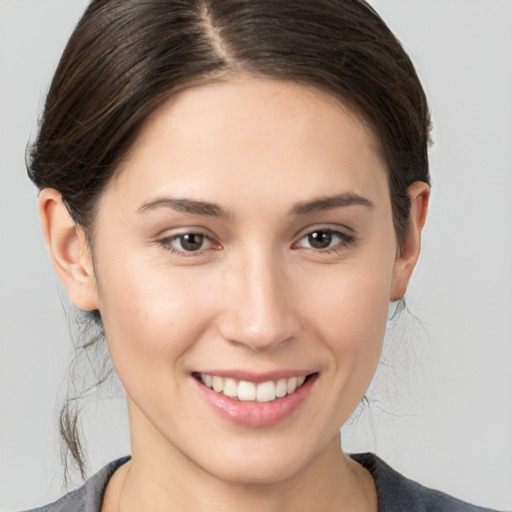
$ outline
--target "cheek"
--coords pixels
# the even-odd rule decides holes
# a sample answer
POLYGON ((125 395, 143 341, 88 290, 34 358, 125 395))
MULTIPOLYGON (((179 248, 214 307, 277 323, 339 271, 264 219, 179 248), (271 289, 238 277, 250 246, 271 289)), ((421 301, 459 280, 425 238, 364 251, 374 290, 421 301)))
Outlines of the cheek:
POLYGON ((160 376, 169 378, 169 370, 172 366, 179 371, 181 358, 200 336, 209 314, 204 298, 190 287, 191 283, 178 272, 171 272, 169 268, 159 267, 126 258, 117 265, 105 265, 99 269, 98 276, 100 303, 107 341, 113 362, 120 379, 128 390, 131 381, 148 382, 160 376))
POLYGON ((327 291, 310 293, 309 310, 312 318, 316 319, 314 324, 317 331, 317 339, 322 340, 323 344, 328 347, 330 356, 328 367, 332 369, 333 388, 338 390, 332 397, 331 410, 336 410, 340 416, 340 424, 344 423, 365 394, 376 370, 380 358, 387 320, 389 304, 389 297, 392 264, 386 267, 374 265, 358 268, 340 269, 339 274, 327 291))
POLYGON ((376 265, 370 266, 354 266, 350 268, 342 268, 334 274, 330 276, 329 285, 321 289, 306 285, 308 299, 308 308, 312 318, 323 319, 319 324, 320 328, 324 330, 334 346, 333 348, 363 350, 368 345, 380 344, 385 330, 388 310, 391 282, 391 272, 392 266, 385 267, 376 265))

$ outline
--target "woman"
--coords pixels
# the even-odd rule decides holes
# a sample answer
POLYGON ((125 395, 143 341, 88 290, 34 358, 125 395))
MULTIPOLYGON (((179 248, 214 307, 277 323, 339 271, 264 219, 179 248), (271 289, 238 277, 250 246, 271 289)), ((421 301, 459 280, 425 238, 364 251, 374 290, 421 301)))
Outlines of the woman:
POLYGON ((429 197, 427 152, 429 117, 425 98, 411 62, 378 16, 362 2, 191 2, 93 1, 70 40, 54 79, 30 165, 30 176, 41 190, 39 204, 43 230, 55 267, 74 304, 103 328, 113 364, 127 394, 133 457, 114 462, 77 492, 43 510, 104 510, 342 510, 478 510, 471 506, 406 480, 373 455, 347 456, 340 451, 338 431, 363 397, 379 361, 389 302, 402 299, 418 257, 429 197))

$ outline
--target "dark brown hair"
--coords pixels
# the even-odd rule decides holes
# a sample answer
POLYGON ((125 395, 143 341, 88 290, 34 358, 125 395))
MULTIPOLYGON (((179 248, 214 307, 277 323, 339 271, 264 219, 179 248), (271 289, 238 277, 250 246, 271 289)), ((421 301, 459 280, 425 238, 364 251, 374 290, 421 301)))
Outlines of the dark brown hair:
MULTIPOLYGON (((361 0, 93 0, 75 29, 61 58, 46 101, 39 133, 30 153, 28 175, 39 188, 50 187, 60 191, 74 221, 93 236, 95 212, 99 197, 129 149, 145 119, 165 100, 177 92, 199 84, 222 80, 241 73, 301 83, 328 91, 347 105, 371 127, 378 138, 387 167, 394 226, 400 248, 408 226, 410 204, 407 189, 415 181, 429 182, 428 155, 430 120, 426 98, 412 63, 400 44, 375 11, 361 0)), ((61 416, 64 437, 82 473, 84 468, 76 430, 76 418, 61 416)), ((98 312, 94 312, 97 322, 101 324, 98 312)))

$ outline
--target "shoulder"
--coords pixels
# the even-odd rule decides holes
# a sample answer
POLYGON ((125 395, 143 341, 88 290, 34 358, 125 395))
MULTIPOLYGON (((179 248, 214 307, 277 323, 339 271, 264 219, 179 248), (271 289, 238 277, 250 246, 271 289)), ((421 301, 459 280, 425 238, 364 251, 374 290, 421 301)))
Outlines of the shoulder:
POLYGON ((405 477, 393 469, 375 455, 370 453, 351 455, 353 459, 364 467, 372 474, 376 485, 379 505, 378 512, 409 512, 413 510, 417 512, 494 512, 490 509, 478 507, 459 500, 439 491, 427 488, 405 477))
POLYGON ((67 494, 58 500, 50 504, 25 512, 101 512, 103 497, 107 483, 117 468, 129 460, 129 457, 124 457, 110 463, 86 481, 83 486, 67 494))

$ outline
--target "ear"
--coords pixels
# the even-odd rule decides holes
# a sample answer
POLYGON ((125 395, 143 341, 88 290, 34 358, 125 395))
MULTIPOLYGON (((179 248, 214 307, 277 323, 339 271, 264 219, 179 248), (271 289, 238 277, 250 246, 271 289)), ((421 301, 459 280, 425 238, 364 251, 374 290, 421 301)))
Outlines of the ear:
POLYGON ((430 194, 430 187, 425 182, 415 182, 409 187, 408 192, 410 199, 410 219, 402 249, 395 262, 393 274, 393 279, 390 300, 398 300, 404 296, 410 279, 419 257, 421 245, 421 235, 426 219, 430 194))
POLYGON ((85 311, 98 309, 99 304, 93 265, 91 253, 83 229, 76 226, 71 217, 60 193, 56 189, 46 188, 40 192, 38 204, 41 223, 43 234, 55 268, 68 293, 71 300, 78 308, 85 311))

